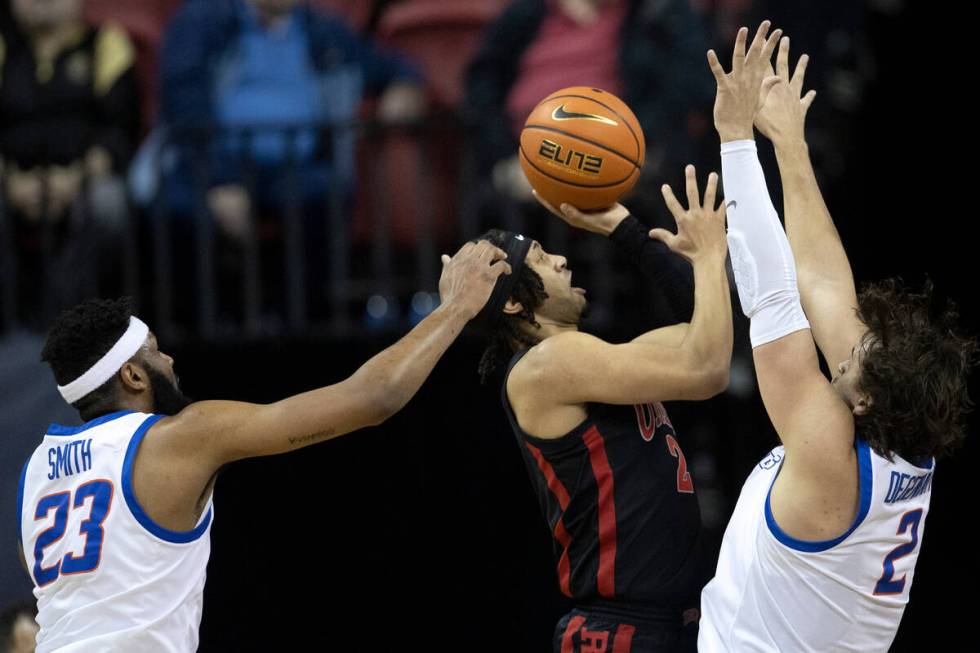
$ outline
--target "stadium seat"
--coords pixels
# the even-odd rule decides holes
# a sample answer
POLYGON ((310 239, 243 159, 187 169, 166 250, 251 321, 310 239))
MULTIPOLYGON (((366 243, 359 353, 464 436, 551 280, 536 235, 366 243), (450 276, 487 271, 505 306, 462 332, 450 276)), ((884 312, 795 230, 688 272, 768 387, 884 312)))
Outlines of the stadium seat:
POLYGON ((506 3, 502 0, 407 0, 390 6, 382 16, 378 30, 379 36, 387 43, 412 57, 421 67, 434 100, 437 104, 447 107, 456 107, 462 98, 465 69, 478 48, 484 29, 500 12, 506 3))

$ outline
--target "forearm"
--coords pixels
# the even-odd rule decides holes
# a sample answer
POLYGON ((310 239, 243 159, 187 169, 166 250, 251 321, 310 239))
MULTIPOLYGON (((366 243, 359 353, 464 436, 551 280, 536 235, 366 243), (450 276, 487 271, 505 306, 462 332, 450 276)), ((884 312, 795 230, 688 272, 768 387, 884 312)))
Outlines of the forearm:
POLYGON ((397 412, 408 403, 428 377, 441 357, 462 331, 469 319, 451 306, 444 304, 436 309, 404 337, 369 360, 351 377, 367 388, 378 388, 382 413, 385 418, 397 412))
POLYGON ((808 292, 814 284, 827 283, 838 285, 843 289, 850 288, 852 295, 854 286, 852 271, 840 238, 820 191, 805 142, 781 143, 777 139, 775 148, 783 189, 786 233, 792 247, 797 267, 799 289, 806 309, 808 292))
POLYGON ((669 306, 670 314, 661 322, 668 324, 690 321, 694 307, 693 279, 690 265, 681 257, 673 253, 663 242, 651 239, 648 235, 648 229, 633 216, 626 216, 612 231, 609 236, 614 245, 619 256, 628 261, 639 269, 655 291, 661 293, 669 306))
POLYGON ((770 198, 754 141, 742 139, 722 144, 722 169, 728 213, 728 242, 742 310, 751 321, 750 334, 753 347, 757 347, 809 326, 801 305, 796 280, 796 270, 793 254, 770 198))
POLYGON ((695 288, 693 314, 681 347, 691 353, 696 364, 703 366, 706 371, 727 377, 733 347, 733 327, 729 285, 724 259, 711 259, 696 262, 693 267, 693 272, 695 288))

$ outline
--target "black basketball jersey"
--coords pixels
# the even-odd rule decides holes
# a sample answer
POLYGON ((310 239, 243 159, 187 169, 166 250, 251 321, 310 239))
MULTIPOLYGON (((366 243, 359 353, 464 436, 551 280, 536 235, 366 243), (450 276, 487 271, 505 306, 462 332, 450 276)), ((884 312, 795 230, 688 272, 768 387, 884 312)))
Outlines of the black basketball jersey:
POLYGON ((528 469, 543 514, 553 534, 560 591, 581 603, 606 600, 649 603, 673 607, 695 607, 704 579, 700 535, 700 513, 692 479, 674 429, 663 406, 659 403, 631 406, 588 404, 586 420, 566 434, 556 439, 541 439, 525 433, 519 426, 505 391, 510 372, 527 350, 515 354, 509 364, 502 391, 503 404, 528 469))

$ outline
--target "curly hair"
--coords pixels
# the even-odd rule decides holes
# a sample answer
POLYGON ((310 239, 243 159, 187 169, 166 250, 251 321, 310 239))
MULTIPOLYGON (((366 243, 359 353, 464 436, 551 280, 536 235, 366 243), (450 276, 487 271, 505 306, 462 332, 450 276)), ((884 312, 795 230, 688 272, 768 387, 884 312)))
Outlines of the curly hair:
MULTIPOLYGON (((125 297, 112 300, 88 299, 60 314, 50 328, 41 355, 41 360, 48 363, 58 384, 65 385, 79 377, 107 353, 128 328, 130 318, 133 312, 131 298, 125 297)), ((111 411, 114 394, 113 381, 110 379, 96 390, 72 404, 79 412, 83 419, 88 420, 102 413, 111 411)))
POLYGON ((934 307, 932 282, 928 280, 920 291, 910 290, 897 278, 864 286, 858 298, 858 316, 869 329, 867 339, 871 346, 863 359, 857 389, 871 398, 867 413, 856 417, 856 424, 862 436, 876 452, 891 459, 895 453, 912 462, 945 455, 961 444, 965 436, 964 418, 973 405, 968 395, 968 374, 977 361, 978 346, 976 341, 959 333, 957 309, 950 300, 934 307))
MULTIPOLYGON (((515 352, 514 344, 523 347, 530 347, 538 344, 538 339, 523 329, 520 323, 525 322, 537 329, 541 328, 534 316, 534 312, 548 296, 544 289, 544 284, 539 274, 527 265, 523 265, 520 270, 510 298, 521 304, 523 310, 513 315, 504 315, 494 331, 490 336, 490 342, 481 357, 478 368, 481 383, 486 384, 497 370, 508 362, 515 352)), ((504 235, 500 230, 493 229, 480 236, 478 240, 487 240, 499 247, 504 243, 504 235)))

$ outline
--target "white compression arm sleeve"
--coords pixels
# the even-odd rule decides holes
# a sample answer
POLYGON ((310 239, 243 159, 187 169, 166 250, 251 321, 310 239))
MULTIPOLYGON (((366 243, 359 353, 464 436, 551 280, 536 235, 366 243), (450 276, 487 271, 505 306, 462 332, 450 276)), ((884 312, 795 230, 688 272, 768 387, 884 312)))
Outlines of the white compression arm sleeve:
POLYGON ((770 198, 754 140, 740 140, 723 143, 721 147, 723 187, 727 210, 729 249, 739 297, 743 312, 750 320, 750 336, 753 348, 778 339, 796 331, 810 328, 802 307, 797 284, 795 263, 789 242, 770 198))

